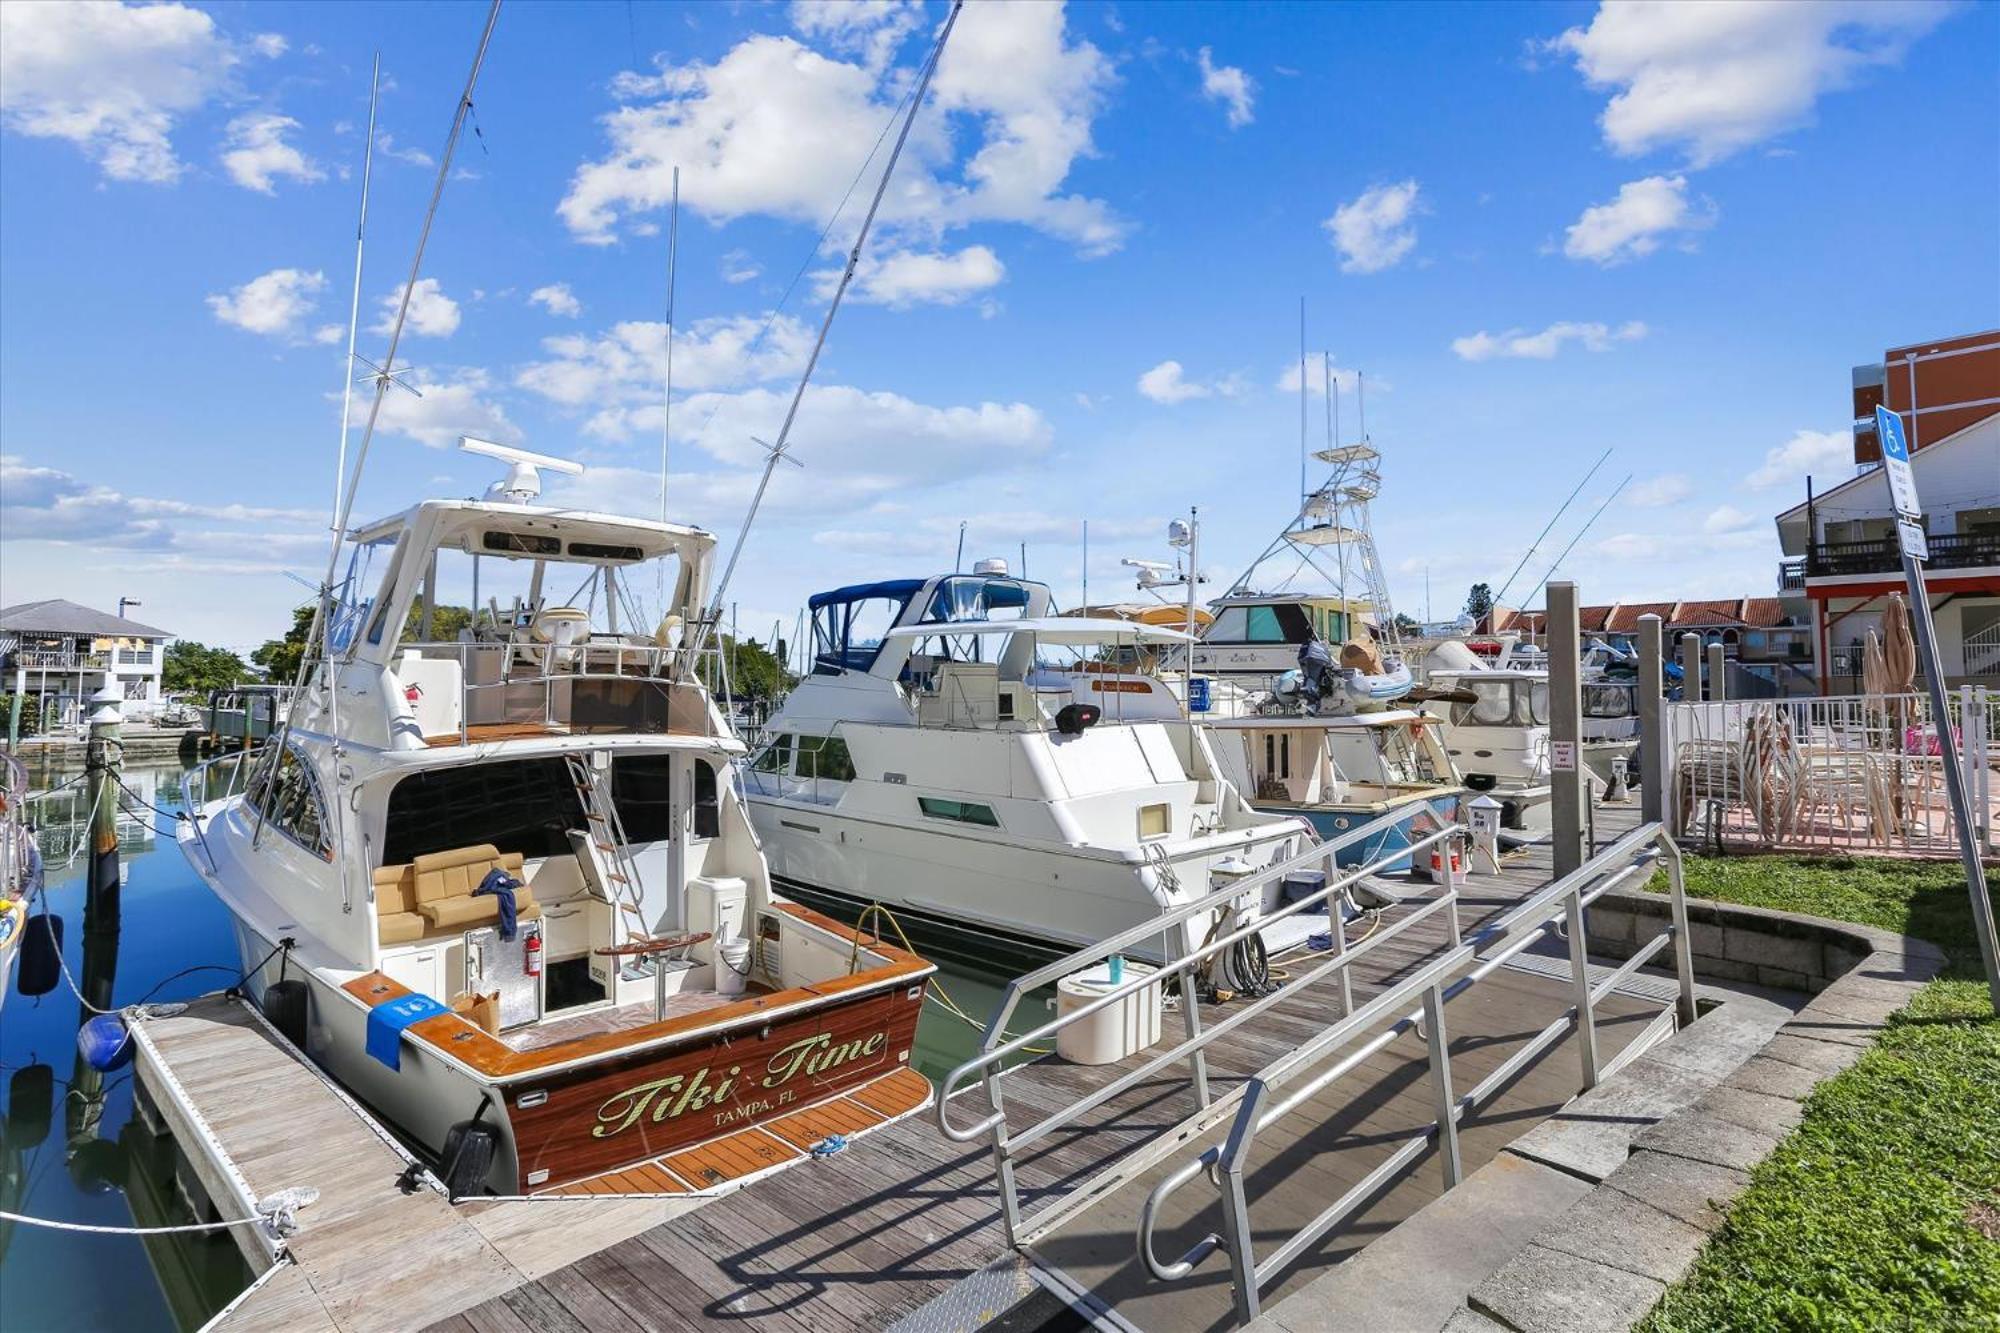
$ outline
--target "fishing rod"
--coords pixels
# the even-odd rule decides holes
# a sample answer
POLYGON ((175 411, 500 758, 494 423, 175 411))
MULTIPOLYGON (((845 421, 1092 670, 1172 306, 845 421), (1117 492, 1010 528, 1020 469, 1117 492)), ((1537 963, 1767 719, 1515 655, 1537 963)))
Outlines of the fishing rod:
POLYGON ((1495 608, 1499 607, 1512 584, 1538 549, 1540 545, 1602 464, 1612 454, 1612 449, 1608 447, 1580 481, 1525 553, 1498 593, 1491 600, 1495 608))
POLYGON ((1628 474, 1604 500, 1586 523, 1565 547, 1537 585, 1523 600, 1529 603, 1540 592, 1559 567, 1562 561, 1595 523, 1612 501, 1622 492, 1632 479, 1632 474, 1628 474))

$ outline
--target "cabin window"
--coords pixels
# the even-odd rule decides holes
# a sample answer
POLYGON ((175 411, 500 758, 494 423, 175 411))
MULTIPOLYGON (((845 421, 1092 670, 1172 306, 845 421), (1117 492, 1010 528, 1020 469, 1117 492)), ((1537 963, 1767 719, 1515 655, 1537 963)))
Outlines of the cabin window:
POLYGON ((1582 708, 1584 716, 1595 718, 1622 718, 1636 715, 1634 686, 1617 683, 1589 683, 1582 687, 1582 708))
POLYGON ((1281 733, 1279 740, 1279 777, 1288 779, 1292 776, 1290 770, 1289 747, 1289 733, 1281 733))
POLYGON ((482 545, 485 550, 508 554, 522 554, 540 556, 558 556, 562 554, 561 540, 551 535, 491 531, 482 534, 482 545))
POLYGON ((681 760, 674 754, 614 755, 612 766, 612 791, 614 805, 628 842, 644 843, 668 840, 672 835, 671 781, 673 768, 681 760))
POLYGON ((716 770, 707 762, 698 759, 692 764, 694 776, 693 836, 697 838, 714 838, 720 835, 720 811, 716 770))
POLYGON ((761 773, 786 774, 790 772, 794 736, 787 734, 780 734, 772 739, 759 754, 752 764, 753 771, 761 773))
POLYGON ((1473 701, 1453 704, 1452 723, 1456 726, 1504 726, 1512 722, 1514 713, 1513 682, 1509 680, 1477 680, 1459 677, 1455 688, 1469 690, 1476 696, 1473 701))
POLYGON ((933 818, 987 827, 998 828, 1000 824, 993 809, 988 805, 945 798, 919 797, 919 806, 924 815, 933 818))
POLYGON ((567 830, 584 827, 584 814, 564 760, 554 756, 420 771, 400 780, 390 794, 383 844, 382 865, 402 864, 428 853, 490 843, 503 854, 515 852, 533 858, 571 854, 567 830))
POLYGON ((644 551, 635 546, 573 541, 568 544, 568 554, 575 558, 635 563, 644 559, 644 551))
POLYGON ((367 638, 371 644, 380 644, 385 629, 389 608, 395 589, 408 540, 407 535, 397 543, 380 586, 380 590, 368 629, 367 638))
POLYGON ((329 828, 317 782, 309 765, 293 747, 288 746, 279 754, 274 773, 269 771, 254 799, 253 807, 261 811, 265 823, 315 855, 330 861, 333 855, 329 828))
POLYGON ((846 782, 854 780, 855 772, 846 742, 843 738, 802 736, 797 739, 798 756, 796 776, 846 782))
POLYGON ((1014 702, 1014 693, 1010 691, 1000 691, 997 696, 996 713, 997 721, 1011 721, 1015 719, 1014 702))
POLYGON ((1171 806, 1165 802, 1140 806, 1138 813, 1138 832, 1141 839, 1167 838, 1171 831, 1171 806))

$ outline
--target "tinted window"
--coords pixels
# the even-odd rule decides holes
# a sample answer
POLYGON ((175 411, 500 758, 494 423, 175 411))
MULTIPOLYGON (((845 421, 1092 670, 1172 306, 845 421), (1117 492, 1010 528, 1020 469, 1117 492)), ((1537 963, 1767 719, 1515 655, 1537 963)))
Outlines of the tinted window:
POLYGON ((616 755, 613 760, 612 785, 614 804, 628 841, 633 843, 663 841, 670 837, 672 826, 670 795, 671 770, 677 761, 676 756, 664 754, 616 755))
POLYGON ((253 801, 253 808, 260 809, 268 827, 275 828, 302 847, 326 859, 332 859, 332 849, 323 803, 309 767, 289 745, 279 757, 275 772, 266 776, 253 801))
POLYGON ((694 786, 693 836, 700 838, 713 838, 719 836, 719 807, 716 770, 708 763, 698 759, 693 763, 694 786))
POLYGON ((415 773, 399 782, 390 795, 381 864, 403 864, 422 854, 490 843, 503 853, 516 852, 533 858, 570 853, 566 830, 584 827, 583 811, 562 759, 550 757, 470 765, 415 773))
POLYGON ((816 777, 836 781, 853 781, 855 774, 845 739, 837 737, 798 737, 799 755, 796 775, 806 778, 816 777))
POLYGON ((484 549, 497 552, 548 556, 562 554, 562 543, 557 537, 543 535, 488 531, 483 534, 482 543, 484 549))
POLYGON ((922 813, 929 817, 995 828, 999 827, 999 822, 992 808, 988 805, 943 798, 919 797, 919 803, 922 813))
POLYGON ((780 734, 772 739, 754 761, 752 767, 755 772, 781 774, 789 772, 791 751, 794 738, 789 734, 780 734))

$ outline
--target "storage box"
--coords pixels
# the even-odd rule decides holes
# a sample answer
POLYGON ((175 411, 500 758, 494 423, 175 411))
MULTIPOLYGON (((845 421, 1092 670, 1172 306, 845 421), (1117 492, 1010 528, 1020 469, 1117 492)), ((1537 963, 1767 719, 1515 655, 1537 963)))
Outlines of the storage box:
MULTIPOLYGON (((1074 1063, 1094 1065, 1113 1063, 1150 1046, 1159 1041, 1163 990, 1157 983, 1137 990, 1080 1021, 1058 1030, 1057 1050, 1060 1057, 1074 1063)), ((1156 969, 1126 960, 1123 975, 1117 985, 1112 984, 1108 962, 1076 973, 1057 982, 1058 1016, 1067 1015, 1123 985, 1155 973, 1156 969)))

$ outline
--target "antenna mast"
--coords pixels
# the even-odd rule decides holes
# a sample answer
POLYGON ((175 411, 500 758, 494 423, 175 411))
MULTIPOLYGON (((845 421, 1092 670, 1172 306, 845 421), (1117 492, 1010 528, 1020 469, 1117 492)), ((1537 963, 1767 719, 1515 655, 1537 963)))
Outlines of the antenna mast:
POLYGON ((350 423, 358 325, 358 314, 363 275, 363 251, 379 93, 380 50, 375 54, 371 79, 371 93, 356 239, 356 249, 342 399, 342 411, 333 508, 329 527, 338 535, 341 527, 341 500, 346 471, 346 455, 350 423))
POLYGON ((791 429, 843 298, 854 277, 865 242, 914 123, 963 6, 964 0, 955 1, 921 74, 910 107, 834 291, 817 338, 775 442, 768 451, 765 466, 743 524, 715 592, 709 614, 705 615, 687 662, 697 661, 707 640, 776 465, 788 447, 791 429))
MULTIPOLYGON (((668 504, 667 495, 671 429, 671 415, 673 376, 673 354, 676 329, 677 245, 678 236, 679 170, 677 165, 672 173, 672 198, 670 218, 664 368, 663 415, 661 446, 659 519, 664 526, 668 521, 668 504)), ((661 561, 657 570, 658 590, 662 618, 667 614, 665 561, 661 561)))
POLYGON ((1307 464, 1307 431, 1308 405, 1305 298, 1301 296, 1300 301, 1299 336, 1300 430, 1300 486, 1299 490, 1301 506, 1305 504, 1308 495, 1307 464))

